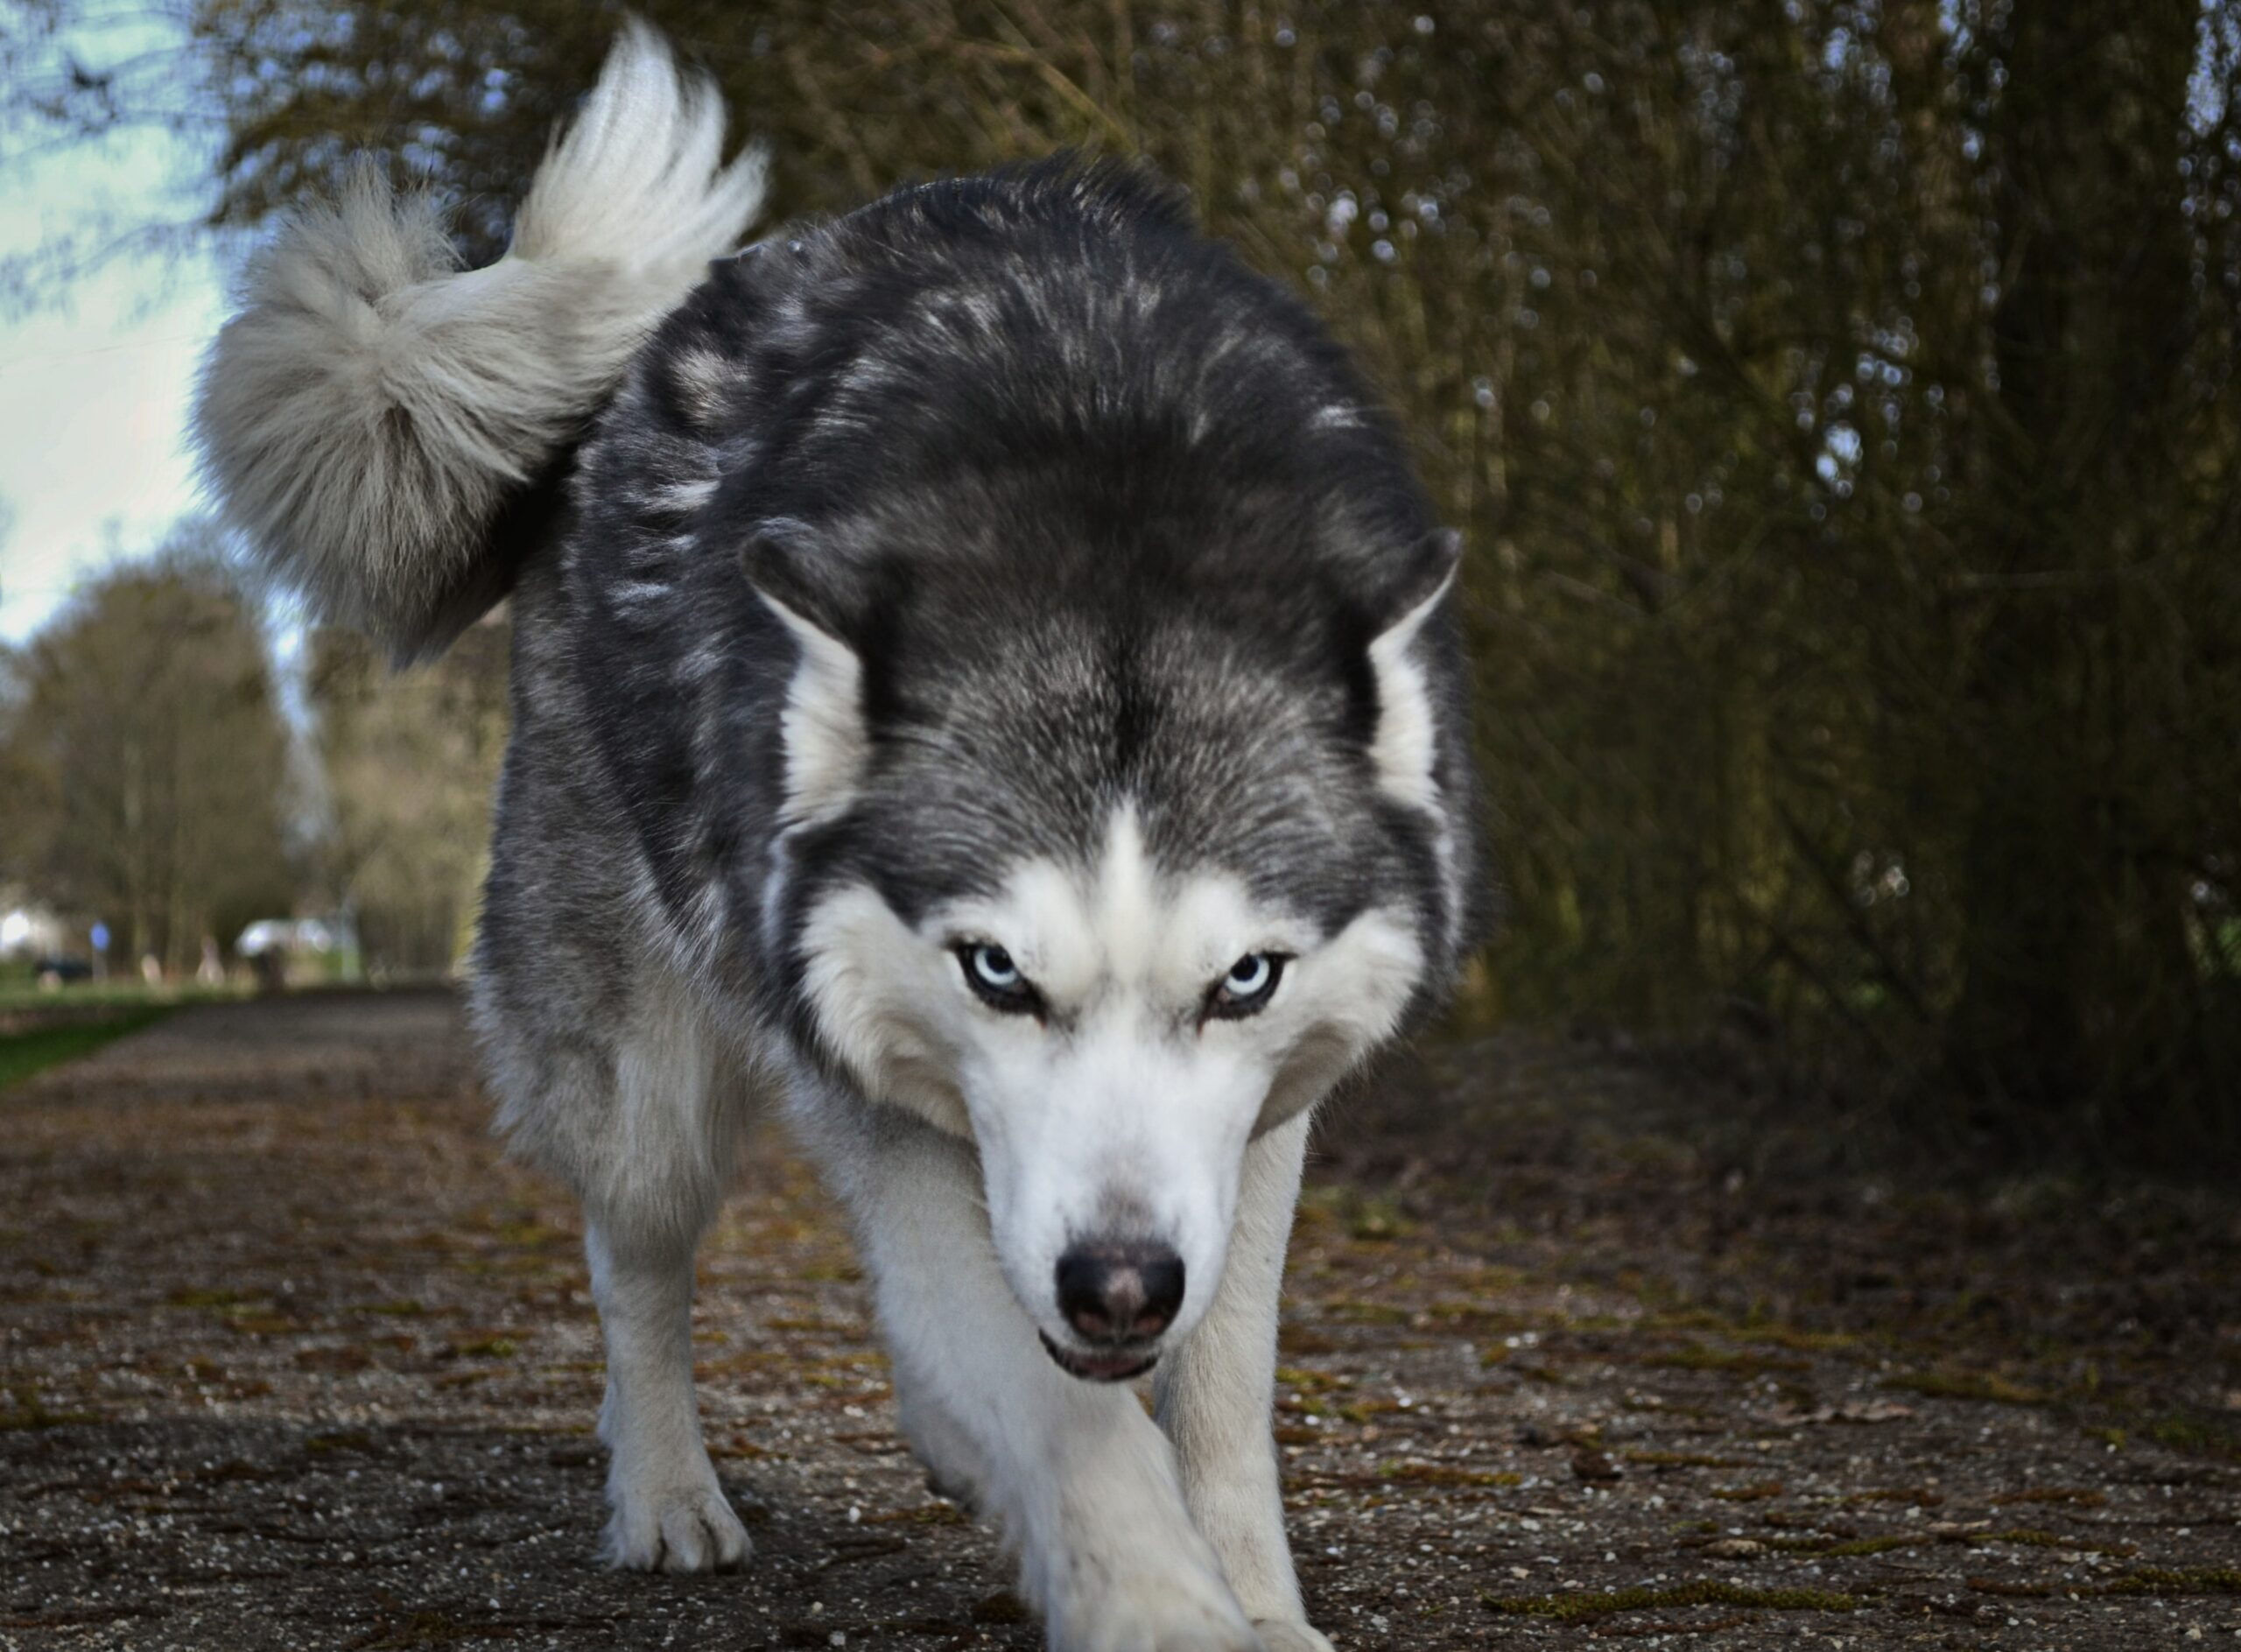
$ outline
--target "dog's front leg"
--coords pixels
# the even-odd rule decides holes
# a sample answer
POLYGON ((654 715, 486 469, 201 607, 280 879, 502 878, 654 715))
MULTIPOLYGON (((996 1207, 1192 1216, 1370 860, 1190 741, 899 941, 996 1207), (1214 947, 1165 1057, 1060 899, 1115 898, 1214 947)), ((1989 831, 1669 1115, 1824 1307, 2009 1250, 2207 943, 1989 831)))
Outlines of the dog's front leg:
POLYGON ((739 1564, 750 1550, 747 1532, 720 1486, 704 1445, 693 1385, 691 1319, 694 1247, 690 1241, 627 1241, 594 1220, 587 1234, 587 1253, 606 1347, 608 1381, 598 1431, 612 1453, 608 1487, 612 1512, 605 1539, 605 1558, 625 1568, 696 1571, 739 1564))
POLYGON ((1248 1149, 1227 1263, 1212 1304, 1184 1344, 1163 1361, 1156 1381, 1157 1417, 1178 1449, 1185 1496, 1198 1528, 1214 1547, 1230 1584, 1272 1652, 1331 1652, 1331 1643, 1306 1623, 1289 1546, 1271 1420, 1279 1304, 1285 1253, 1297 1197, 1310 1120, 1304 1114, 1256 1139, 1248 1149))
POLYGON ((977 1163, 967 1146, 924 1126, 889 1114, 827 1157, 855 1212, 906 1411, 938 1418, 975 1459, 965 1471, 1020 1554, 1024 1590, 1043 1611, 1055 1652, 1264 1652, 1222 1576, 1216 1556, 1189 1520, 1172 1449, 1128 1387, 1082 1381, 1062 1372, 1040 1346, 1036 1329, 1012 1296, 994 1255, 977 1163))

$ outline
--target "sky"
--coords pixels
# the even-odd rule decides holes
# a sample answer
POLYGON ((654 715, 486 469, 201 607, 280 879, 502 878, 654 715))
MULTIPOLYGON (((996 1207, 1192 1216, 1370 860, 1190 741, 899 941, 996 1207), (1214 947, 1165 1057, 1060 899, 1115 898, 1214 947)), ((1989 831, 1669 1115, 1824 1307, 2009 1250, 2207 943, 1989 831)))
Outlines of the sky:
MULTIPOLYGON (((122 258, 70 286, 57 304, 22 316, 0 312, 0 643, 20 643, 46 621, 85 576, 117 559, 152 550, 172 524, 200 503, 185 437, 195 369, 223 314, 225 283, 215 253, 198 252, 171 259, 122 258)), ((194 208, 176 186, 194 158, 182 137, 142 130, 92 148, 69 150, 0 172, 0 257, 23 255, 85 221, 91 207, 134 221, 177 220, 194 208)))
POLYGON ((5 538, 0 540, 0 641, 18 644, 46 621, 80 579, 117 557, 152 549, 171 524, 199 501, 184 438, 196 365, 221 315, 221 286, 212 271, 182 272, 172 296, 149 308, 148 292, 168 274, 116 266, 80 292, 69 313, 37 315, 0 327, 0 502, 4 502, 5 538))

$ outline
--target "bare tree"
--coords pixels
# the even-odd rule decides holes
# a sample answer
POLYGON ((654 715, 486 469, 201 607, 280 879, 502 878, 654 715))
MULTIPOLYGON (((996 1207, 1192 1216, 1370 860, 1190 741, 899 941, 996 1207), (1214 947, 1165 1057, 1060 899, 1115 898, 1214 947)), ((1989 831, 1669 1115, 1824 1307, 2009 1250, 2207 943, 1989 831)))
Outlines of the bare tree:
POLYGON ((276 708, 256 608, 242 600, 207 535, 191 527, 161 556, 116 570, 87 589, 28 646, 19 664, 20 686, 5 748, 23 788, 10 824, 23 868, 53 900, 105 918, 135 958, 152 953, 174 974, 192 967, 206 935, 227 939, 249 917, 290 908, 296 886, 286 851, 287 733, 276 708))
POLYGON ((465 957, 487 856, 489 809, 506 733, 507 628, 501 622, 471 628, 439 660, 402 676, 393 675, 363 638, 333 630, 315 634, 309 678, 327 819, 320 854, 320 869, 337 902, 353 910, 368 963, 397 974, 444 972, 465 957))

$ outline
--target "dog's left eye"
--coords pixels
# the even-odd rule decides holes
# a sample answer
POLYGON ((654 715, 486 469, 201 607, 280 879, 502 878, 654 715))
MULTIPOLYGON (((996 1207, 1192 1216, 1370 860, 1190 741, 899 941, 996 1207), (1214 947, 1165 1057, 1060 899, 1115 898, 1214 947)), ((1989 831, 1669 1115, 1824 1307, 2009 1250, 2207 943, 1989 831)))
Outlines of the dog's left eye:
POLYGON ((1040 1007, 1040 997, 1006 949, 999 946, 983 943, 961 943, 954 948, 967 981, 976 994, 996 1009, 1015 1012, 1031 1012, 1040 1007))
POLYGON ((1273 953, 1254 953, 1241 957, 1210 994, 1205 1012, 1212 1018, 1240 1018, 1257 1013, 1272 999, 1289 959, 1283 955, 1273 953))

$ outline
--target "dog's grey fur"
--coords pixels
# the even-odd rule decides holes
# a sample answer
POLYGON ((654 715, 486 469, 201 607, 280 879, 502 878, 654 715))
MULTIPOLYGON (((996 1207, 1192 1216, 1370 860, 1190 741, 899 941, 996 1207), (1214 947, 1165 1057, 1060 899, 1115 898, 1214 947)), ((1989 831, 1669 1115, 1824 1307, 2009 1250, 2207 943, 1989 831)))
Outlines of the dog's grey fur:
POLYGON ((513 256, 489 272, 445 274, 424 209, 367 189, 285 236, 213 359, 201 425, 211 468, 268 566, 409 655, 512 588, 515 713, 474 968, 475 1015, 511 1143, 580 1194, 608 1351, 612 1560, 685 1570, 736 1563, 748 1547, 702 1449, 690 1373, 692 1255, 726 1188, 737 1124, 754 1095, 779 1092, 856 1220, 890 1346, 903 1425, 937 1476, 1001 1522, 1065 1652, 1328 1648, 1305 1621, 1287 1549, 1268 1417, 1282 1262, 1312 1104, 1449 987, 1475 933, 1480 906, 1452 538, 1437 531, 1387 419, 1305 311, 1191 231, 1172 196, 1135 169, 1066 162, 918 187, 712 266, 687 295, 677 260, 720 250, 753 213, 755 162, 716 172, 712 105, 681 88, 657 44, 634 34, 532 189, 513 256), (1168 1247, 1188 1282, 1172 1324, 1114 1353, 1053 1303, 1052 1259, 1112 1235, 1168 1247), (971 986, 973 957, 1000 944, 1033 979, 1031 1016, 971 986), (1222 994, 1260 956, 1289 960, 1256 1009, 1233 1013, 1222 994), (1156 1426, 1111 1383, 1137 1357, 1159 1359, 1156 1426))

